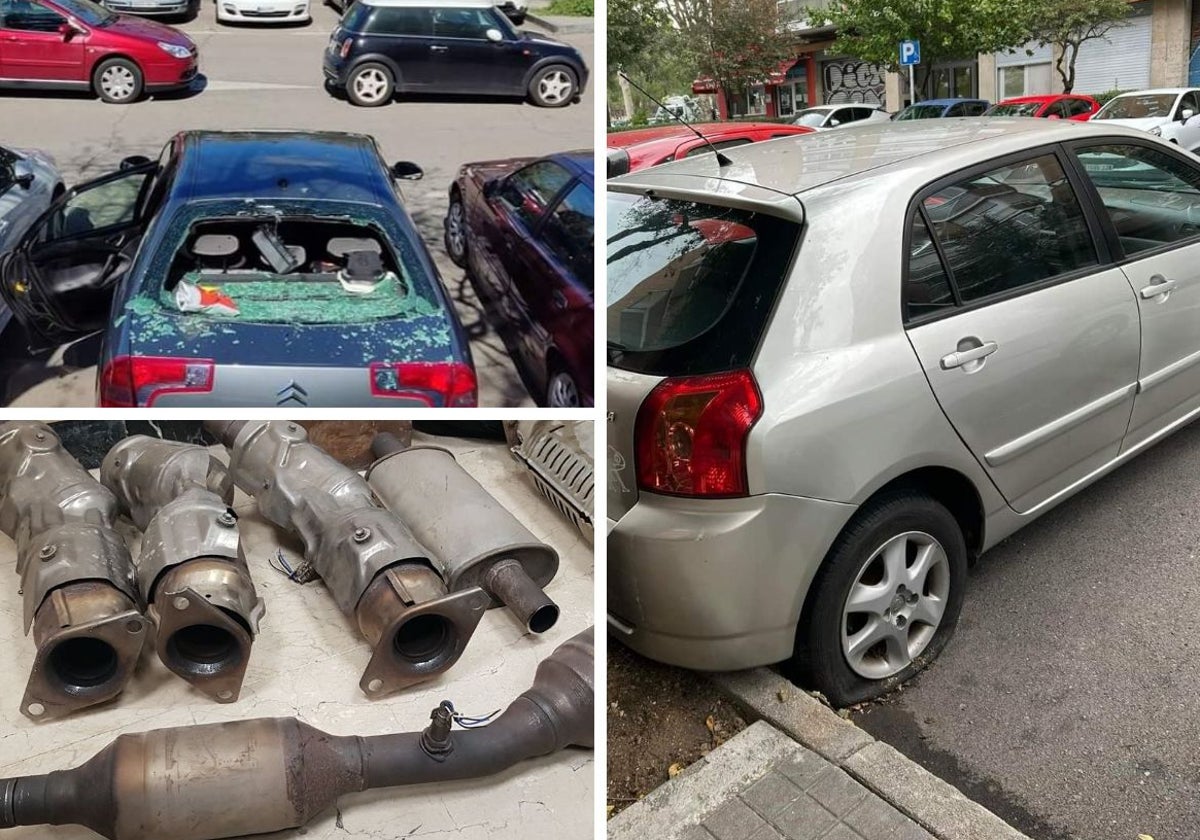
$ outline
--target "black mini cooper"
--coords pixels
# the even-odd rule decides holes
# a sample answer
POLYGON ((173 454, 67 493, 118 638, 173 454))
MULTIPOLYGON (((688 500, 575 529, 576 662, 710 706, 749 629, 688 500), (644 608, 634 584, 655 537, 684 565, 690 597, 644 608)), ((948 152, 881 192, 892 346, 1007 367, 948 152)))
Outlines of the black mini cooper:
POLYGON ((324 58, 324 72, 328 87, 344 91, 352 103, 362 106, 378 106, 389 102, 396 93, 527 96, 536 106, 561 107, 577 101, 587 82, 588 70, 580 52, 569 44, 512 26, 512 14, 488 0, 458 0, 449 5, 432 5, 425 0, 359 0, 348 8, 339 26, 334 31, 324 58))

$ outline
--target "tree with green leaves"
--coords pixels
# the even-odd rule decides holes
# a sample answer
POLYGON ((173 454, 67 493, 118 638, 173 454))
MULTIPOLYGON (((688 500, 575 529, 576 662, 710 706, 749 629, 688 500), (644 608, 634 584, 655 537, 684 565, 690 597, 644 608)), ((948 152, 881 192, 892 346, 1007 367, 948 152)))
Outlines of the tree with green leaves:
POLYGON ((1087 41, 1102 38, 1115 28, 1126 25, 1129 8, 1127 0, 1041 0, 1031 5, 1029 25, 1031 36, 1029 40, 1055 47, 1055 68, 1061 80, 1063 93, 1071 93, 1075 83, 1075 66, 1080 47, 1087 41))
POLYGON ((917 90, 924 89, 932 65, 937 62, 972 58, 978 53, 996 52, 1015 48, 1030 41, 1030 6, 1045 0, 874 0, 838 0, 825 13, 838 32, 833 49, 894 70, 898 69, 898 53, 900 40, 919 39, 921 48, 921 64, 916 68, 917 90))
POLYGON ((777 0, 709 0, 708 20, 699 24, 695 31, 702 46, 698 59, 700 74, 713 79, 724 93, 727 106, 731 105, 733 97, 745 91, 749 85, 764 82, 781 63, 795 54, 792 39, 786 32, 777 0))

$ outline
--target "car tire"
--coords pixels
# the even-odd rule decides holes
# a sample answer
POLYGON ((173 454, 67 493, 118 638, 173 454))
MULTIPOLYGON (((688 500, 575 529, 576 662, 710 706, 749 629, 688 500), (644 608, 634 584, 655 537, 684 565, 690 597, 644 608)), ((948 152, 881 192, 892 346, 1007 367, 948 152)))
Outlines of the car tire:
POLYGON ((578 92, 578 82, 575 73, 568 66, 555 64, 545 67, 536 72, 530 82, 528 93, 533 103, 540 107, 565 107, 574 100, 578 92))
POLYGON ((578 408, 583 406, 579 386, 570 374, 558 368, 552 368, 547 380, 544 406, 555 408, 578 408))
POLYGON ((915 675, 940 654, 955 629, 961 609, 967 569, 967 549, 962 529, 947 508, 926 494, 896 490, 865 505, 838 536, 810 586, 798 628, 794 656, 788 664, 788 675, 804 686, 820 690, 834 707, 845 707, 880 697, 915 675), (852 594, 864 610, 846 610, 852 594))
POLYGON ((143 74, 137 64, 126 58, 110 58, 99 63, 93 74, 93 87, 96 93, 103 101, 114 104, 127 104, 138 100, 142 95, 144 88, 143 74))
POLYGON ((378 107, 391 101, 395 91, 395 80, 389 68, 378 62, 366 62, 355 67, 348 75, 345 88, 348 97, 353 104, 363 107, 378 107))
POLYGON ((460 191, 456 188, 451 192, 447 213, 444 224, 444 242, 448 256, 455 265, 466 270, 468 266, 468 253, 469 249, 465 208, 460 191))

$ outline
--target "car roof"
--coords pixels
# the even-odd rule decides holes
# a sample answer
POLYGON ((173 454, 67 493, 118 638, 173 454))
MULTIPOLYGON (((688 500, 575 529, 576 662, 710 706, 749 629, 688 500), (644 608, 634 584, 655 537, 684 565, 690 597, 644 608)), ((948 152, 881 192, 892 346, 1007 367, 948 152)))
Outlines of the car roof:
POLYGON ((1160 88, 1146 89, 1131 91, 1119 94, 1116 98, 1130 97, 1134 96, 1150 94, 1169 94, 1176 95, 1192 91, 1196 91, 1200 89, 1187 87, 1178 87, 1176 88, 1160 88))
POLYGON ((490 0, 453 0, 449 2, 442 0, 358 0, 369 5, 388 7, 409 7, 450 8, 490 8, 498 4, 490 0))
POLYGON ((257 200, 333 199, 372 202, 397 200, 388 174, 381 164, 374 140, 366 135, 336 132, 263 131, 186 131, 176 138, 179 167, 172 189, 172 198, 180 201, 233 198, 257 200))
POLYGON ((791 197, 831 182, 881 176, 890 170, 912 165, 927 168, 933 177, 970 165, 980 158, 979 145, 987 143, 989 157, 1018 152, 1031 146, 1099 136, 1144 137, 1146 133, 1118 126, 1066 120, 1037 120, 1002 117, 944 120, 882 121, 863 122, 854 132, 820 132, 776 139, 723 150, 727 165, 719 166, 714 155, 700 155, 638 171, 608 181, 609 188, 624 192, 659 191, 694 194, 697 198, 719 192, 726 196, 753 195, 742 203, 786 206, 783 196, 791 197))
POLYGON ((548 159, 555 161, 578 174, 587 175, 590 181, 594 174, 594 153, 590 150, 579 149, 548 155, 548 159))
POLYGON ((611 133, 607 136, 607 145, 611 148, 627 148, 634 145, 670 138, 692 137, 695 133, 690 129, 695 129, 707 138, 717 138, 723 134, 775 130, 786 131, 794 127, 784 123, 752 122, 691 123, 691 128, 679 123, 611 133))

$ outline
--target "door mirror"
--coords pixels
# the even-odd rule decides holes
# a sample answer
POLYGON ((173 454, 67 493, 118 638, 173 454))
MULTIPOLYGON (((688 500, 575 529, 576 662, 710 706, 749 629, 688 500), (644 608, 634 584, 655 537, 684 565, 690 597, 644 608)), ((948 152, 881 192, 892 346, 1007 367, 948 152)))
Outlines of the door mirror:
POLYGON ((1195 115, 1195 111, 1190 108, 1184 108, 1180 114, 1180 119, 1182 122, 1186 122, 1195 115))
POLYGON ((31 187, 35 179, 35 174, 31 165, 25 160, 19 160, 14 162, 12 169, 13 173, 13 181, 21 188, 27 190, 31 187))
POLYGON ((400 180, 420 180, 423 176, 423 171, 421 167, 414 163, 409 161, 401 161, 396 163, 391 167, 390 172, 393 179, 400 180))
POLYGON ((841 121, 836 118, 831 118, 828 123, 830 127, 835 127, 840 125, 841 121))
POLYGON ((498 29, 492 28, 486 29, 485 36, 489 41, 497 43, 503 41, 503 35, 498 29))
POLYGON ((143 166, 152 163, 151 159, 143 155, 133 155, 122 159, 119 166, 119 171, 125 171, 134 168, 143 166))

